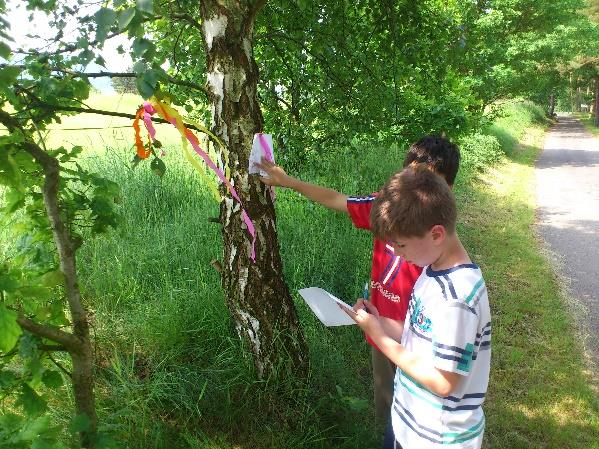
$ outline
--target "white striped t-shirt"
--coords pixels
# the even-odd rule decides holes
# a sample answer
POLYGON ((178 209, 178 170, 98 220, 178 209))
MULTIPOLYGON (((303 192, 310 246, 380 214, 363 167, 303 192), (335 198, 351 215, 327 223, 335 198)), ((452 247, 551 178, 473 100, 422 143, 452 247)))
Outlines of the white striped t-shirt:
POLYGON ((457 388, 447 397, 439 397, 397 368, 396 374, 392 416, 393 429, 397 440, 404 448, 429 449, 447 447, 454 449, 477 449, 481 447, 485 423, 482 405, 487 389, 490 366, 491 320, 486 286, 479 267, 474 264, 464 264, 446 270, 434 271, 429 265, 422 273, 414 286, 402 337, 402 345, 407 349, 429 360, 437 369, 458 373, 463 376, 457 388))

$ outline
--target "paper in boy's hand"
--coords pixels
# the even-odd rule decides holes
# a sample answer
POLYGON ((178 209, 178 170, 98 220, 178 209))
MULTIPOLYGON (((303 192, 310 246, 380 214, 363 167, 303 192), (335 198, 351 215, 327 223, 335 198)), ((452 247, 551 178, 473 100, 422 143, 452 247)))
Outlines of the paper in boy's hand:
POLYGON ((311 287, 299 290, 300 294, 317 317, 327 326, 336 326, 356 324, 353 319, 338 306, 341 305, 352 311, 352 306, 337 298, 323 289, 316 287, 311 287))
POLYGON ((272 139, 272 135, 268 134, 258 133, 254 135, 251 153, 250 152, 248 172, 250 174, 254 174, 259 173, 262 177, 267 176, 267 173, 259 169, 256 164, 261 162, 262 157, 274 163, 274 155, 272 139))

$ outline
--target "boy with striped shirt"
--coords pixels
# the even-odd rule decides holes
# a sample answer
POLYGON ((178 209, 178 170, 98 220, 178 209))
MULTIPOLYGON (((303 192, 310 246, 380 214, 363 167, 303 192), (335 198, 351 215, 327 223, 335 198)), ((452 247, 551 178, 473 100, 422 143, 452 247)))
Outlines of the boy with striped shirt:
POLYGON ((424 268, 413 289, 400 343, 385 320, 380 320, 377 308, 359 299, 353 310, 346 310, 386 356, 397 365, 391 414, 392 425, 388 430, 385 448, 422 449, 438 449, 446 445, 458 449, 477 449, 481 447, 485 424, 482 406, 487 389, 490 366, 491 321, 486 286, 479 267, 472 263, 455 230, 456 214, 455 200, 450 189, 440 177, 423 167, 410 167, 391 177, 375 200, 371 214, 372 231, 378 239, 393 242, 394 251, 407 261, 424 268))
MULTIPOLYGON (((400 339, 411 293, 414 285, 423 268, 407 262, 394 252, 391 243, 375 238, 373 244, 370 287, 370 301, 379 311, 382 320, 395 327, 395 336, 400 339)), ((349 196, 329 188, 305 182, 289 175, 280 167, 264 159, 260 166, 268 175, 261 180, 268 185, 287 187, 328 208, 347 214, 354 226, 360 229, 371 231, 370 214, 376 195, 358 196, 349 196)), ((460 156, 458 147, 443 136, 429 135, 421 138, 410 146, 403 162, 404 167, 417 163, 425 164, 429 169, 443 177, 449 185, 453 186, 459 167, 460 156)), ((396 367, 376 346, 369 336, 365 336, 372 348, 371 352, 376 422, 381 425, 386 425, 389 419, 393 394, 393 381, 396 367)))

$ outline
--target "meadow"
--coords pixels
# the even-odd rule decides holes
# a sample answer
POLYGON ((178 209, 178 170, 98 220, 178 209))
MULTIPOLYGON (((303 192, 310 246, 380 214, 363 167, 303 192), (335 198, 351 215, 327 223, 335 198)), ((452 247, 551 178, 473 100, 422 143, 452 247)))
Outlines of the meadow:
MULTIPOLYGON (((292 191, 278 190, 276 206, 278 230, 286 280, 293 295, 309 345, 311 370, 307 381, 290 378, 285 381, 255 380, 251 358, 237 337, 223 299, 218 274, 210 262, 222 256, 219 228, 208 219, 218 214, 218 206, 203 183, 182 156, 176 132, 161 126, 157 135, 164 145, 167 170, 163 178, 156 177, 144 162, 132 169, 133 136, 130 128, 76 131, 72 128, 131 126, 131 120, 72 116, 48 134, 48 142, 76 142, 89 148, 82 160, 87 167, 117 182, 122 187, 119 227, 84 244, 77 259, 87 306, 92 310, 97 382, 97 406, 102 429, 122 448, 191 448, 195 449, 290 448, 378 448, 380 435, 374 424, 369 348, 359 328, 324 328, 295 292, 302 287, 320 286, 353 303, 369 274, 372 239, 368 233, 354 229, 346 217, 313 204, 292 191)), ((599 448, 599 400, 577 338, 571 308, 551 267, 534 232, 534 163, 547 125, 541 109, 529 104, 506 105, 502 114, 481 133, 463 140, 463 164, 456 186, 460 217, 459 232, 474 261, 482 267, 488 285, 493 317, 493 360, 489 393, 485 405, 487 425, 484 447, 496 449, 599 448)), ((373 193, 400 165, 407 148, 363 145, 313 155, 292 175, 351 194, 373 193), (380 160, 395 161, 381 166, 380 160)), ((52 414, 59 422, 69 423, 73 398, 65 387, 50 402, 52 414)), ((105 103, 133 113, 140 100, 133 97, 90 99, 98 109, 105 103)))

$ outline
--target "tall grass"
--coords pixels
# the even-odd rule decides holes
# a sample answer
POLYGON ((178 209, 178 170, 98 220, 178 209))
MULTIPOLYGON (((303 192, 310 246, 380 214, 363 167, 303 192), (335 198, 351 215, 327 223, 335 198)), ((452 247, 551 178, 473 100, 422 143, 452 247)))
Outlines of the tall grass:
MULTIPOLYGON (((93 154, 83 163, 122 185, 121 220, 119 228, 84 244, 78 259, 84 295, 93 312, 93 331, 96 351, 98 408, 101 422, 123 448, 375 448, 381 441, 374 424, 369 348, 358 328, 325 328, 294 292, 294 298, 310 349, 311 371, 307 382, 291 378, 278 384, 268 380, 259 382, 254 379, 251 359, 238 340, 224 302, 217 273, 210 264, 222 254, 219 228, 208 220, 219 213, 216 203, 176 148, 167 148, 165 176, 160 180, 143 163, 134 170, 129 167, 130 153, 109 147, 101 156, 93 154)), ((370 234, 354 229, 346 217, 313 204, 292 191, 280 190, 276 198, 277 220, 285 278, 292 292, 307 286, 320 286, 351 302, 369 275, 372 242, 370 234)), ((507 154, 512 154, 525 128, 540 118, 533 107, 514 106, 482 135, 463 142, 464 160, 456 192, 466 211, 461 229, 475 259, 484 255, 492 299, 497 305, 493 312, 501 327, 536 311, 502 311, 506 304, 518 300, 509 289, 512 273, 504 267, 493 271, 492 252, 483 250, 501 243, 506 235, 486 233, 489 224, 480 205, 497 204, 508 209, 515 204, 504 204, 472 181, 482 168, 500 157, 493 139, 501 142, 507 154), (495 295, 494 285, 504 285, 495 295)), ((379 148, 366 146, 336 150, 309 161, 295 176, 352 194, 366 194, 378 189, 401 164, 406 148, 379 148)), ((490 395, 496 403, 491 410, 487 433, 493 447, 559 447, 533 441, 537 431, 522 423, 522 416, 513 411, 525 402, 513 399, 513 376, 507 382, 497 381, 490 395), (517 418, 516 436, 506 437, 504 429, 517 418), (510 441, 531 443, 511 446, 510 441)), ((494 379, 510 364, 523 361, 522 335, 511 336, 506 329, 498 342, 501 353, 494 352, 494 379)), ((66 395, 53 401, 55 416, 66 421, 71 399, 66 395)), ((553 393, 540 388, 534 392, 537 401, 551 401, 553 393)), ((525 248, 535 254, 534 246, 526 240, 516 240, 515 253, 525 248)))
MULTIPOLYGON (((308 384, 299 384, 293 379, 283 386, 254 380, 251 360, 237 339, 223 300, 219 279, 210 262, 222 253, 219 228, 208 220, 218 214, 218 206, 176 149, 167 149, 165 178, 157 178, 143 163, 134 170, 128 167, 129 154, 110 148, 103 157, 90 157, 85 164, 122 185, 121 221, 117 230, 84 246, 78 259, 85 295, 93 301, 95 338, 98 362, 99 405, 102 423, 128 447, 209 447, 219 441, 223 448, 243 443, 251 447, 328 447, 333 440, 338 447, 361 447, 374 445, 370 405, 370 375, 366 357, 368 348, 357 328, 327 330, 298 299, 297 305, 310 348, 312 373, 308 384), (350 429, 357 418, 370 424, 356 431, 350 429), (293 405, 281 402, 291 396, 295 398, 293 405)), ((277 197, 277 212, 286 279, 292 291, 311 285, 320 285, 351 301, 369 275, 370 237, 353 229, 347 219, 310 204, 292 192, 281 191, 277 197)), ((317 169, 309 170, 321 182, 332 173, 349 173, 356 162, 348 154, 341 164, 326 161, 317 169)), ((354 177, 350 176, 336 188, 373 190, 354 177)))

